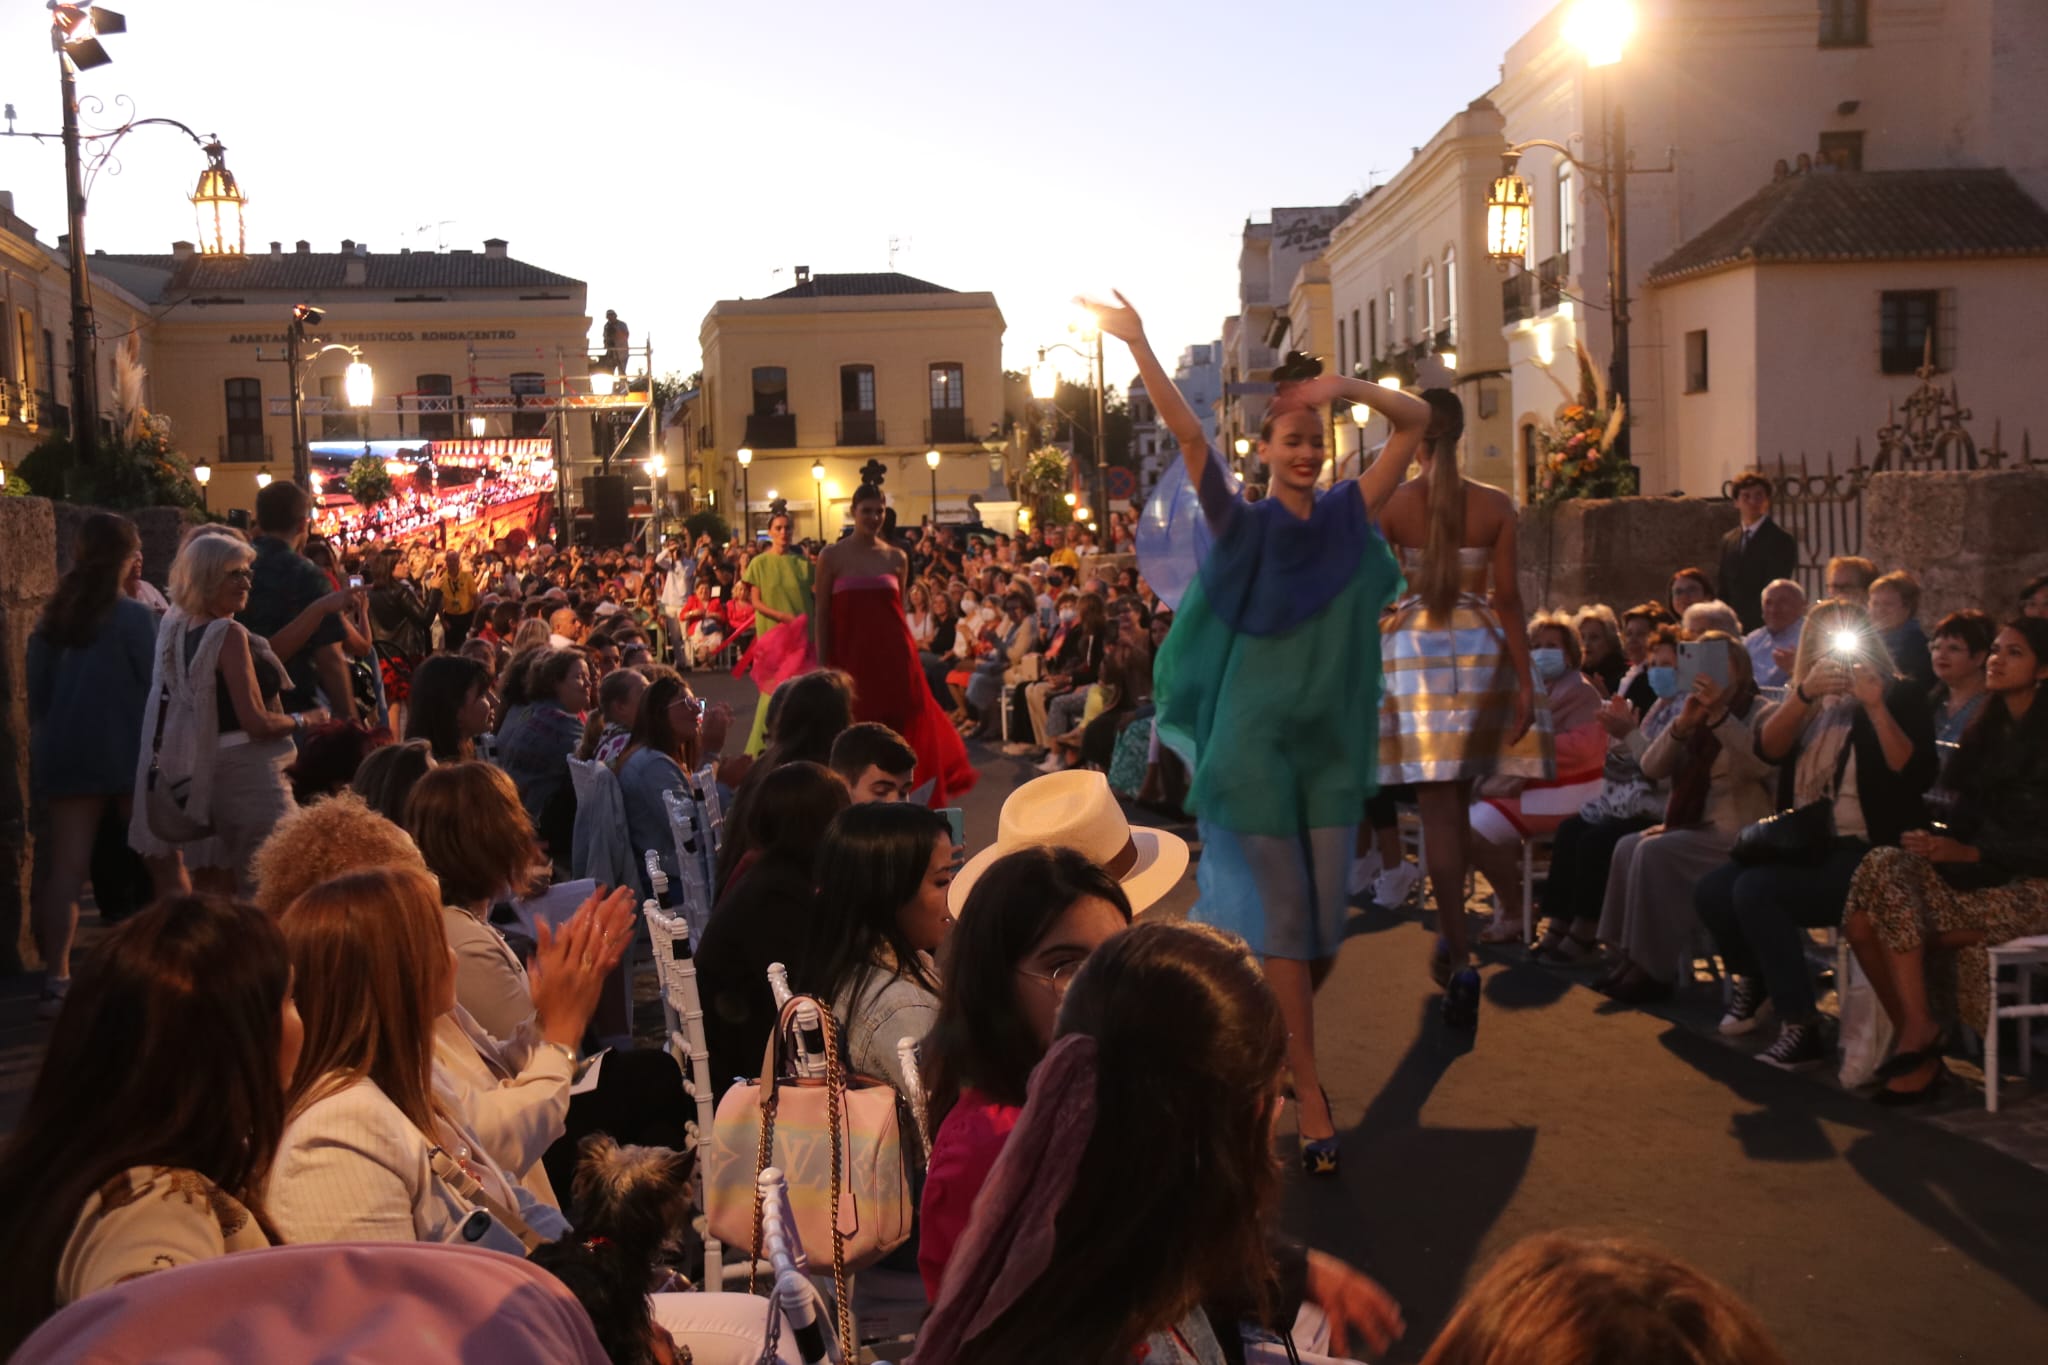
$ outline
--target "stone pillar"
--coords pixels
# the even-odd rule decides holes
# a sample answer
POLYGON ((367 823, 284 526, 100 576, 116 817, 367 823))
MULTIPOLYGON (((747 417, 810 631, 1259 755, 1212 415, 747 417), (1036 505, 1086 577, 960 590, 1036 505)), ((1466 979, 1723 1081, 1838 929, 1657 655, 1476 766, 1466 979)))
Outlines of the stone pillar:
POLYGON ((2048 470, 2003 470, 1995 471, 1886 472, 1873 476, 1864 495, 1863 552, 1883 570, 1906 569, 1922 583, 1921 622, 1930 626, 1949 612, 1969 608, 1983 610, 2000 622, 2016 614, 2020 587, 2048 569, 2048 470))
POLYGON ((16 972, 33 957, 27 912, 31 869, 28 706, 25 660, 26 642, 57 582, 55 521, 52 502, 42 498, 0 496, 0 975, 16 972))
POLYGON ((1632 497, 1576 500, 1522 510, 1518 546, 1519 578, 1524 608, 1568 610, 1601 602, 1619 611, 1647 600, 1666 601, 1671 576, 1684 567, 1698 567, 1712 579, 1718 578, 1721 538, 1738 523, 1738 514, 1732 502, 1688 497, 1632 497))

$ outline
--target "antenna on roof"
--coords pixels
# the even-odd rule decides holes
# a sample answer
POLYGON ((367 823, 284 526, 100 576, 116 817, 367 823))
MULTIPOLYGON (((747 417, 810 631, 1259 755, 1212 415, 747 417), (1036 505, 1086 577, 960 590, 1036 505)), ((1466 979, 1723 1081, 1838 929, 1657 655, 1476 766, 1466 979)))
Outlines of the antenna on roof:
POLYGON ((909 236, 898 237, 892 235, 888 241, 888 268, 893 272, 896 267, 896 259, 899 251, 908 249, 913 241, 909 236))

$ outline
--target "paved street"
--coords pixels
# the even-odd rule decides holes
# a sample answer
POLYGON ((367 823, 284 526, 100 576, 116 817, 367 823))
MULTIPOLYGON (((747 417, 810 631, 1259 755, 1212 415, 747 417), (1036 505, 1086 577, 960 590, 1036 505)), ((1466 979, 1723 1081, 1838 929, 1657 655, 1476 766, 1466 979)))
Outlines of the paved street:
MULTIPOLYGON (((1794 1361, 1893 1365, 2039 1359, 2048 1328, 2048 1095, 2015 1096, 2010 1112, 1985 1117, 1972 1089, 1937 1121, 1885 1113, 1818 1076, 1782 1075, 1714 1036, 1706 997, 1657 1014, 1616 1008, 1565 974, 1519 962, 1490 965, 1477 1040, 1451 1038, 1438 1026, 1424 964, 1429 938, 1417 919, 1375 911, 1361 913, 1319 1006, 1319 1037, 1329 1089, 1347 1136, 1339 1182, 1289 1181, 1284 1214, 1289 1229, 1372 1270, 1403 1301, 1412 1332, 1391 1360, 1417 1359, 1473 1271, 1523 1235, 1556 1228, 1599 1229, 1656 1241, 1724 1280, 1757 1307, 1794 1361)), ((0 1118, 17 1113, 41 1042, 28 992, 17 981, 0 1004, 0 1118)), ((985 778, 966 802, 970 843, 992 840, 1002 798, 1030 773, 1025 763, 977 751, 985 778)), ((725 677, 695 675, 703 693, 743 704, 748 689, 725 677)), ((1193 897, 1191 877, 1162 908, 1182 914, 1193 897)))

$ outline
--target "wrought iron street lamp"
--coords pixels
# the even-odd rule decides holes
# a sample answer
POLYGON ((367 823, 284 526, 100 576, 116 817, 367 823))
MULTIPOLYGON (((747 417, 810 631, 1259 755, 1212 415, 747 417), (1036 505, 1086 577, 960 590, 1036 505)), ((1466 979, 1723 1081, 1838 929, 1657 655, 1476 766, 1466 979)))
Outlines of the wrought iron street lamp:
POLYGON ((939 519, 939 509, 936 476, 942 458, 940 452, 935 448, 927 450, 924 458, 930 472, 931 504, 931 525, 936 529, 939 519))
POLYGON ((260 467, 255 477, 255 481, 259 491, 269 486, 274 479, 267 466, 260 467))
POLYGON ((487 420, 481 413, 470 415, 468 425, 472 438, 480 439, 484 437, 487 426, 487 420))
MULTIPOLYGON (((202 497, 202 509, 211 511, 208 490, 212 474, 211 466, 202 462, 193 468, 193 476, 200 489, 202 497)), ((4 478, 0 478, 0 484, 4 484, 4 478)))
POLYGON ((820 460, 812 465, 811 472, 816 489, 819 538, 822 543, 825 537, 824 502, 824 481, 826 473, 825 467, 820 460))

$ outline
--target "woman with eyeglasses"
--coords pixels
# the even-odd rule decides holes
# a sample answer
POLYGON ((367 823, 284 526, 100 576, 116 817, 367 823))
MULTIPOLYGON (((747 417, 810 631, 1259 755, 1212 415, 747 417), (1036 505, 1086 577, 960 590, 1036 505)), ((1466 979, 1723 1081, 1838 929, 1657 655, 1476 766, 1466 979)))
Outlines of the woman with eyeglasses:
POLYGON ((182 849, 197 891, 232 895, 243 882, 250 859, 278 821, 295 806, 285 772, 295 755, 292 735, 326 721, 323 710, 287 714, 278 704, 287 673, 268 641, 247 631, 235 618, 248 604, 254 552, 247 542, 225 535, 198 535, 186 543, 173 565, 169 586, 173 608, 157 635, 155 669, 143 730, 130 840, 145 857, 182 849), (162 780, 190 779, 182 806, 186 818, 210 827, 210 837, 173 844, 151 830, 147 810, 151 749, 158 749, 162 780))
MULTIPOLYGON (((655 849, 673 886, 680 874, 663 798, 664 792, 677 791, 694 794, 694 768, 700 748, 705 706, 678 673, 665 669, 646 687, 625 748, 612 765, 618 779, 627 819, 628 842, 635 851, 655 849)), ((643 897, 653 895, 643 866, 636 865, 643 897)))

